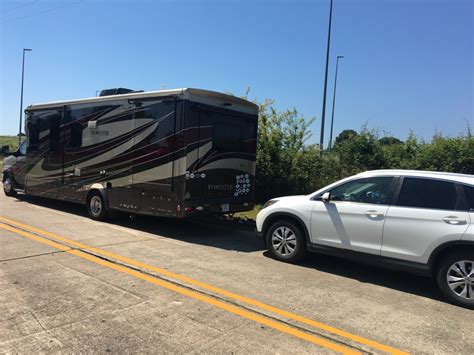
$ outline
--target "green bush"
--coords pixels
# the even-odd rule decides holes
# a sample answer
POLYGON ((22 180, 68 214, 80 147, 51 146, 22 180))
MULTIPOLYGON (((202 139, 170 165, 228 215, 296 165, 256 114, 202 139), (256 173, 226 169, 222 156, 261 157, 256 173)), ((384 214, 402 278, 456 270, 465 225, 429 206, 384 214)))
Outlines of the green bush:
POLYGON ((332 150, 325 150, 321 157, 318 145, 306 143, 311 134, 309 126, 314 122, 314 118, 306 119, 298 113, 296 109, 279 112, 273 108, 273 101, 268 100, 260 105, 259 125, 257 151, 256 200, 262 202, 273 197, 295 194, 307 194, 337 180, 366 170, 387 169, 409 169, 454 172, 474 175, 474 139, 468 126, 467 134, 456 137, 444 137, 440 134, 435 134, 430 142, 419 140, 412 132, 404 142, 396 137, 379 137, 377 130, 369 130, 364 125, 359 132, 350 129, 344 130, 336 138, 332 150))

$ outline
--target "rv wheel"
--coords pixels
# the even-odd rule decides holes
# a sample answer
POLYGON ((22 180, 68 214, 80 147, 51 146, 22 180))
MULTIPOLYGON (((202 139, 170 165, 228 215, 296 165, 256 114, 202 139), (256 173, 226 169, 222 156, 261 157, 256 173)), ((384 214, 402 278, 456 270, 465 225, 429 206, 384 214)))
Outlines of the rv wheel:
POLYGON ((12 197, 16 195, 16 191, 14 189, 13 182, 9 176, 8 176, 4 179, 3 184, 3 189, 6 196, 12 197))
POLYGON ((101 193, 97 191, 92 191, 87 200, 87 205, 86 205, 89 216, 92 219, 100 221, 103 221, 107 219, 107 212, 104 199, 101 193))

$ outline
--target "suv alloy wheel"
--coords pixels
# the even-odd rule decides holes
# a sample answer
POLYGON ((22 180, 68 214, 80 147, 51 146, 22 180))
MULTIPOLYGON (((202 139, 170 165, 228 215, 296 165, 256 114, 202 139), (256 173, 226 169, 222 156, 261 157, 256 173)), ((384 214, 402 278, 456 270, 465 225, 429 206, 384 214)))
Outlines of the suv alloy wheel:
POLYGON ((439 288, 448 301, 459 306, 474 309, 474 251, 465 250, 467 251, 459 251, 445 257, 442 261, 438 269, 437 280, 439 288))
POLYGON ((275 223, 269 228, 266 237, 266 242, 270 252, 274 258, 279 260, 293 263, 302 260, 306 254, 306 240, 302 233, 300 228, 291 221, 283 220, 275 223))

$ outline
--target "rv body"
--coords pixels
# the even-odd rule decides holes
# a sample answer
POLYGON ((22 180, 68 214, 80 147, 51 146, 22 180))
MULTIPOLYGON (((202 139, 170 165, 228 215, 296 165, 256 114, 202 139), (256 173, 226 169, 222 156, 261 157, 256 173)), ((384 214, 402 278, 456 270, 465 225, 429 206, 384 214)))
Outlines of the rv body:
POLYGON ((200 214, 230 213, 252 209, 255 183, 256 144, 258 108, 255 104, 230 95, 197 89, 177 89, 106 96, 88 99, 33 105, 26 109, 26 140, 10 160, 6 159, 4 179, 8 178, 16 190, 23 190, 26 194, 88 204, 91 196, 100 194, 107 210, 117 210, 137 214, 176 217, 185 217, 200 214))

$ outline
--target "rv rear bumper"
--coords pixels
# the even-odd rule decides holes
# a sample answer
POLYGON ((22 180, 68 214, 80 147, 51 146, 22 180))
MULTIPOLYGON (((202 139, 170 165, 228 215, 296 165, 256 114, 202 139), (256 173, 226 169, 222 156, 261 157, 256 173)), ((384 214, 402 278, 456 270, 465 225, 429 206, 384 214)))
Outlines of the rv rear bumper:
POLYGON ((253 210, 254 204, 249 202, 231 201, 206 202, 200 201, 187 201, 183 204, 182 213, 186 216, 211 215, 212 214, 228 214, 247 211, 253 210))

